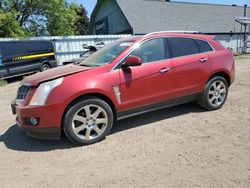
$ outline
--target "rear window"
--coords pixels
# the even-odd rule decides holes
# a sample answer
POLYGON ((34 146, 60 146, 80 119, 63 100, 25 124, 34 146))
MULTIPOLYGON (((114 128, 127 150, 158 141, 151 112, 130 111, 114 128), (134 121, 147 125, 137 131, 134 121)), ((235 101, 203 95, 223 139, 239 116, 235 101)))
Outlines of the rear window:
POLYGON ((200 50, 202 53, 206 52, 213 51, 213 50, 209 44, 208 43, 208 42, 201 40, 196 39, 195 41, 196 41, 199 46, 200 50))
POLYGON ((173 53, 173 57, 177 57, 189 55, 200 53, 198 46, 193 39, 189 38, 172 37, 170 39, 172 46, 173 53))

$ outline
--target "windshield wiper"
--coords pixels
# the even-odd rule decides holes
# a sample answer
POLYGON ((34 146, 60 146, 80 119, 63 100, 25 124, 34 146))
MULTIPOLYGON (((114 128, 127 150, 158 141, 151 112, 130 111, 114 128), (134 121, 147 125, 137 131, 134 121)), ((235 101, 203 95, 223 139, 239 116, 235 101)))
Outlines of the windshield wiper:
POLYGON ((81 66, 92 67, 96 67, 100 65, 90 64, 83 64, 79 63, 77 65, 81 66))

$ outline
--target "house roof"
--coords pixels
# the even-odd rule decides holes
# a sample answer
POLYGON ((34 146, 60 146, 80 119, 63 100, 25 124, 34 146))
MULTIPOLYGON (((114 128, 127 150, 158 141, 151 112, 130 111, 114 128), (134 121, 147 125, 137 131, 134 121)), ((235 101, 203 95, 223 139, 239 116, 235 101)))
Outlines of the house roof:
POLYGON ((250 24, 250 17, 236 17, 235 20, 236 21, 242 24, 250 24))
MULTIPOLYGON (((244 7, 240 6, 219 5, 211 4, 186 3, 180 2, 168 2, 157 0, 116 0, 117 3, 133 29, 134 34, 143 33, 147 33, 156 31, 169 30, 193 30, 200 31, 204 33, 230 33, 231 31, 236 32, 240 32, 240 24, 234 21, 236 17, 243 16, 244 11, 244 7)), ((250 15, 250 8, 247 8, 247 10, 250 15)))

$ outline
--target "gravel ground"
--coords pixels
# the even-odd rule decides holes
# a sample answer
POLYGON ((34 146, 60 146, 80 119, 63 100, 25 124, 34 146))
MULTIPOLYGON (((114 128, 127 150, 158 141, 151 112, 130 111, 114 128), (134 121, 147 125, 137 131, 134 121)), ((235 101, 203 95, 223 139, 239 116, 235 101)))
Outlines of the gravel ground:
POLYGON ((236 68, 237 73, 234 85, 230 88, 228 100, 223 108, 217 111, 208 112, 198 107, 195 103, 191 103, 142 115, 124 120, 115 125, 110 135, 103 141, 93 145, 81 147, 74 146, 64 138, 60 141, 45 141, 28 138, 15 124, 15 117, 11 115, 10 102, 15 96, 16 89, 19 84, 18 80, 0 88, 0 187, 96 187, 193 187, 219 187, 232 188, 239 187, 250 188, 250 61, 250 57, 237 59, 236 68))

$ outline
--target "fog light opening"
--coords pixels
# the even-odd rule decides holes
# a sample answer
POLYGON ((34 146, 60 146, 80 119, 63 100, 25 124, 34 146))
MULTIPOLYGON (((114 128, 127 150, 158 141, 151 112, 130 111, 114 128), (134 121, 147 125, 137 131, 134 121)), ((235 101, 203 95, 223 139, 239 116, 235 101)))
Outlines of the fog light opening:
POLYGON ((38 123, 38 122, 37 118, 33 117, 31 117, 30 120, 32 125, 37 125, 38 123))

